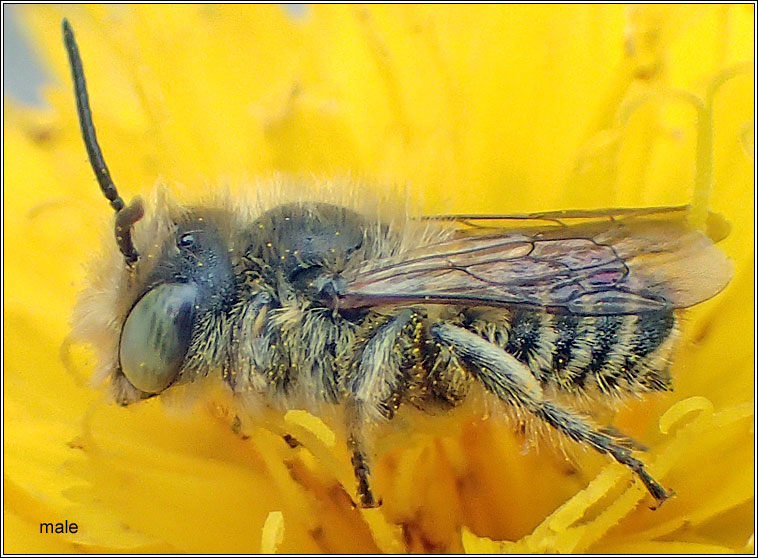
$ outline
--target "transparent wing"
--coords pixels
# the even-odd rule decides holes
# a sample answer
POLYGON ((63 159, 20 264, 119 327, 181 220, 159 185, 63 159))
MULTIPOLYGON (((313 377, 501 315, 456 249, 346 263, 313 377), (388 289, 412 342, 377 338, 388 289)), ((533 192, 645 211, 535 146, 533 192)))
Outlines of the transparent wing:
POLYGON ((522 306, 587 315, 634 314, 692 306, 717 294, 728 284, 732 274, 731 263, 706 235, 687 224, 687 207, 667 208, 545 213, 528 216, 447 216, 458 224, 453 239, 419 248, 406 254, 402 261, 390 260, 372 263, 344 283, 334 302, 342 309, 393 304, 459 304, 473 306, 516 307, 522 306))

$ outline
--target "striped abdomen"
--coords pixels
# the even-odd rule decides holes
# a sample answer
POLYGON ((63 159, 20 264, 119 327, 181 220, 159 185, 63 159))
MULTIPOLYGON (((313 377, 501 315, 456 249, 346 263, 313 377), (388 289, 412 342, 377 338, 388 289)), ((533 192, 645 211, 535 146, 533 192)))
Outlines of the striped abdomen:
POLYGON ((509 312, 483 311, 468 322, 467 326, 506 351, 528 366, 534 376, 543 384, 573 393, 599 391, 608 393, 668 390, 671 384, 668 367, 677 335, 676 316, 671 312, 655 312, 637 315, 604 316, 592 317, 521 310, 509 312))

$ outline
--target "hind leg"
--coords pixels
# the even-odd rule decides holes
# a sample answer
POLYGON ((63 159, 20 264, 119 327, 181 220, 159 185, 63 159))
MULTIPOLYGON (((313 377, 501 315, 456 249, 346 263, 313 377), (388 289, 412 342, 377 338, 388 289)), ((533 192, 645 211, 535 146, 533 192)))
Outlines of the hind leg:
POLYGON ((628 445, 599 429, 575 413, 545 399, 538 383, 526 366, 511 355, 471 331, 446 323, 438 323, 429 328, 437 342, 445 344, 485 387, 503 401, 525 410, 546 423, 564 435, 578 442, 586 444, 601 453, 608 454, 634 472, 660 505, 671 495, 647 472, 643 462, 633 457, 628 445))

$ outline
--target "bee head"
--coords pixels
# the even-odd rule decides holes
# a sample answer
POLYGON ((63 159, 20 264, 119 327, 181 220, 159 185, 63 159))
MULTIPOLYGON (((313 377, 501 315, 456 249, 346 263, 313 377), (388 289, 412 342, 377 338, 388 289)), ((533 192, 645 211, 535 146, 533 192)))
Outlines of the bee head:
POLYGON ((147 275, 144 290, 130 310, 122 328, 119 346, 119 363, 121 371, 130 384, 145 394, 158 394, 177 381, 183 368, 192 355, 193 340, 204 335, 203 325, 225 312, 235 301, 235 277, 229 249, 230 241, 222 232, 225 215, 222 211, 197 210, 190 212, 177 223, 174 232, 164 243, 157 261, 147 275))
POLYGON ((230 240, 221 233, 229 217, 222 212, 210 210, 189 210, 176 220, 173 232, 155 254, 146 259, 139 270, 137 263, 141 259, 132 239, 133 226, 145 215, 142 203, 138 197, 127 206, 119 195, 106 165, 98 143, 92 118, 82 63, 72 29, 66 19, 62 22, 64 41, 71 69, 78 115, 83 139, 94 173, 102 191, 115 211, 115 239, 131 278, 145 286, 136 292, 136 299, 127 314, 120 333, 118 348, 118 371, 115 375, 118 397, 123 403, 160 393, 180 378, 180 373, 192 355, 194 338, 202 336, 203 324, 211 322, 214 314, 234 301, 234 277, 229 250, 230 240))
POLYGON ((346 208, 324 203, 296 203, 278 206, 260 216, 253 225, 249 254, 262 261, 296 289, 303 291, 318 290, 324 278, 334 277, 344 269, 355 251, 361 248, 368 227, 364 218, 357 213, 346 208))

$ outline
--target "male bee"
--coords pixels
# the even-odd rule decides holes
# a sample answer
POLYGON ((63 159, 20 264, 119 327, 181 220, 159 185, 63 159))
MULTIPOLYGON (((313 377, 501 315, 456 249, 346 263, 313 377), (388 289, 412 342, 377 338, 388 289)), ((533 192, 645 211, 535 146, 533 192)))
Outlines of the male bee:
POLYGON ((589 397, 610 398, 671 389, 669 367, 678 334, 681 310, 717 295, 731 279, 731 264, 706 235, 688 225, 688 207, 547 213, 527 216, 464 215, 416 219, 369 208, 355 197, 340 198, 337 194, 308 198, 313 188, 282 203, 260 202, 256 211, 228 202, 184 206, 159 191, 147 205, 137 199, 127 206, 113 184, 96 139, 80 57, 71 27, 64 19, 63 28, 84 142, 99 185, 116 212, 112 256, 98 267, 75 312, 75 334, 98 348, 99 370, 117 403, 128 405, 216 375, 245 409, 305 407, 315 412, 332 407, 342 408, 360 505, 368 508, 379 503, 371 488, 367 447, 369 424, 391 420, 403 405, 430 411, 457 407, 475 390, 549 426, 559 434, 608 455, 632 470, 659 504, 671 495, 632 453, 640 447, 610 427, 602 428, 576 409, 589 397))

